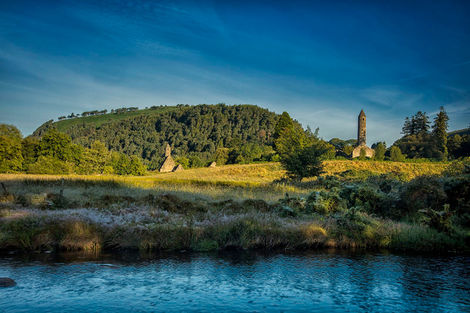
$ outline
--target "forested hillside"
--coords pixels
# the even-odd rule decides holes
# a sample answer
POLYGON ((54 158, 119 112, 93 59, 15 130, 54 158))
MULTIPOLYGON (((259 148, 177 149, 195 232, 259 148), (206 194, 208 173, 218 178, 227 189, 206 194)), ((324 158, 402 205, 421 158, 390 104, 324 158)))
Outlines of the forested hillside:
POLYGON ((101 141, 111 150, 122 152, 128 155, 135 155, 141 157, 148 162, 151 168, 156 168, 161 164, 165 142, 169 143, 173 148, 174 155, 186 166, 203 166, 205 162, 215 159, 221 163, 242 163, 269 159, 273 153, 272 149, 274 128, 279 117, 274 113, 262 108, 252 105, 239 105, 229 106, 224 104, 191 106, 187 105, 153 107, 149 109, 141 110, 121 111, 93 116, 75 117, 55 122, 49 121, 36 130, 33 135, 39 136, 50 128, 55 128, 70 135, 74 143, 89 147, 97 140, 101 141))

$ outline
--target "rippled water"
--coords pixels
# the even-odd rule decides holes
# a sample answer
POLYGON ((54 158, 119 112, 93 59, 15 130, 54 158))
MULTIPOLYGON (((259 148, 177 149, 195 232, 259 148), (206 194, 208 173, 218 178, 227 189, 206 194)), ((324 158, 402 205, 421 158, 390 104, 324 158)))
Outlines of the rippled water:
POLYGON ((19 257, 0 257, 0 277, 12 277, 17 283, 16 287, 0 289, 0 312, 90 312, 207 311, 217 312, 222 311, 306 311, 397 312, 470 312, 470 257, 459 256, 447 257, 409 256, 385 254, 354 254, 318 252, 305 254, 285 255, 266 255, 250 253, 236 253, 212 255, 202 254, 190 254, 162 256, 145 259, 134 255, 104 256, 93 258, 74 255, 19 257))

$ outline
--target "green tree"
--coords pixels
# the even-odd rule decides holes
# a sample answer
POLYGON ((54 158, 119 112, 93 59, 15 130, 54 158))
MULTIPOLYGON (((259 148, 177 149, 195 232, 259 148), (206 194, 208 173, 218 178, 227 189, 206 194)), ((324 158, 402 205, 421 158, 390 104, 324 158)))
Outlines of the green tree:
POLYGON ((380 142, 376 144, 375 148, 374 159, 379 161, 383 161, 385 157, 386 147, 384 143, 382 142, 380 142))
POLYGON ((294 123, 292 119, 288 113, 287 112, 283 112, 280 117, 274 129, 274 139, 277 139, 285 129, 289 129, 293 127, 294 125, 294 123))
POLYGON ((112 168, 112 172, 106 165, 104 173, 113 173, 119 175, 138 175, 138 176, 146 174, 146 169, 142 162, 140 158, 136 156, 132 156, 130 157, 121 153, 113 152, 112 151, 109 166, 113 167, 112 168))
POLYGON ((334 153, 335 151, 333 146, 321 140, 318 140, 306 146, 295 151, 288 156, 281 159, 281 163, 286 170, 289 177, 299 181, 306 177, 312 177, 319 176, 323 171, 323 162, 329 154, 334 153))
POLYGON ((402 153, 399 147, 395 146, 392 146, 390 150, 390 157, 391 161, 399 162, 403 162, 405 160, 405 156, 402 153))
POLYGON ((306 133, 303 129, 300 124, 296 123, 290 127, 284 128, 280 133, 278 137, 275 141, 275 150, 279 155, 281 159, 286 158, 303 148, 307 146, 317 139, 312 133, 306 133))
POLYGON ((51 156, 39 156, 37 160, 33 163, 28 165, 26 169, 27 172, 33 174, 69 174, 74 172, 74 164, 70 162, 60 160, 51 156))
POLYGON ((191 155, 189 158, 190 163, 190 167, 193 168, 197 168, 202 167, 206 164, 205 163, 199 156, 195 155, 191 155))
POLYGON ((418 111, 414 117, 412 119, 413 129, 414 133, 418 134, 427 133, 429 130, 429 118, 425 112, 418 111))
POLYGON ((290 178, 300 180, 305 177, 317 176, 322 172, 323 168, 322 161, 335 156, 335 150, 334 146, 322 140, 317 137, 317 132, 313 133, 310 130, 304 131, 299 124, 294 124, 292 127, 284 128, 279 135, 275 142, 276 151, 279 155, 281 164, 287 172, 290 178))
POLYGON ((37 159, 38 156, 39 138, 31 136, 27 136, 29 137, 24 138, 22 142, 22 153, 24 161, 23 164, 23 169, 27 169, 28 165, 34 163, 37 159))
POLYGON ((457 158, 458 156, 458 152, 460 149, 463 141, 462 138, 459 134, 455 134, 455 135, 449 137, 448 140, 447 144, 449 155, 453 157, 453 158, 457 158))
POLYGON ((22 137, 21 133, 15 126, 11 125, 4 124, 0 124, 0 172, 4 172, 17 171, 21 170, 23 164, 22 145, 21 146, 22 137))
POLYGON ((130 159, 129 157, 124 154, 120 153, 117 153, 112 155, 112 164, 114 171, 115 174, 120 175, 129 175, 130 159))
POLYGON ((111 159, 111 154, 103 143, 99 141, 94 141, 90 149, 84 149, 79 158, 77 166, 77 172, 80 174, 100 174, 104 173, 105 166, 109 164, 111 159))
POLYGON ((50 128, 44 135, 39 142, 38 153, 39 156, 49 156, 58 159, 62 161, 68 161, 73 159, 73 153, 71 139, 69 135, 60 132, 54 128, 50 128))
POLYGON ((229 156, 229 150, 228 148, 220 147, 218 148, 217 149, 215 155, 215 161, 217 165, 222 165, 227 163, 229 156))
POLYGON ((115 114, 105 114, 99 117, 100 123, 96 123, 97 119, 78 118, 72 124, 68 121, 48 122, 34 132, 34 136, 40 137, 51 128, 59 128, 71 136, 73 142, 85 147, 90 147, 93 141, 98 140, 105 143, 109 150, 123 153, 129 156, 136 155, 148 161, 149 167, 155 169, 161 164, 161 156, 166 141, 172 144, 175 155, 186 156, 197 155, 201 161, 203 166, 208 162, 214 160, 214 155, 217 147, 221 148, 238 149, 244 145, 254 143, 266 147, 272 147, 274 128, 280 117, 274 113, 262 108, 251 105, 236 105, 230 106, 222 104, 217 105, 177 106, 163 106, 155 107, 134 116, 128 108, 118 110, 120 118, 115 114))
POLYGON ((182 156, 175 158, 176 165, 177 164, 178 164, 182 165, 184 169, 190 168, 189 167, 190 161, 187 157, 183 156, 182 156))
POLYGON ((351 145, 345 145, 343 148, 343 152, 348 156, 350 157, 351 156, 354 149, 355 148, 351 145))
POLYGON ((432 136, 434 140, 436 147, 436 152, 435 157, 441 160, 446 160, 448 156, 447 141, 447 136, 448 122, 449 118, 443 107, 441 105, 440 111, 434 119, 434 123, 432 127, 432 136))
POLYGON ((140 176, 145 175, 146 171, 146 169, 142 162, 142 160, 138 157, 134 155, 130 157, 128 173, 128 175, 133 175, 140 176))
POLYGON ((404 136, 412 135, 414 132, 413 128, 412 127, 412 123, 409 117, 406 117, 405 120, 404 124, 402 128, 402 134, 404 134, 404 136))

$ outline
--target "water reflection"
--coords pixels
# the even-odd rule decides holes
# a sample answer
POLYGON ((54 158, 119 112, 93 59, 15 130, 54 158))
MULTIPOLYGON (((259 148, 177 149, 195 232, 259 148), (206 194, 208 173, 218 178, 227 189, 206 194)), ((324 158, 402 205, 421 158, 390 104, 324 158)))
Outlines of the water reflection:
POLYGON ((17 287, 0 290, 0 311, 68 312, 125 311, 282 311, 290 310, 305 311, 399 312, 408 311, 470 311, 470 258, 462 256, 432 257, 395 255, 387 253, 368 254, 339 251, 318 251, 298 254, 276 254, 248 252, 233 252, 206 254, 180 253, 176 254, 141 255, 134 253, 115 255, 91 255, 77 254, 5 256, 0 256, 0 276, 11 277, 17 281, 17 287))

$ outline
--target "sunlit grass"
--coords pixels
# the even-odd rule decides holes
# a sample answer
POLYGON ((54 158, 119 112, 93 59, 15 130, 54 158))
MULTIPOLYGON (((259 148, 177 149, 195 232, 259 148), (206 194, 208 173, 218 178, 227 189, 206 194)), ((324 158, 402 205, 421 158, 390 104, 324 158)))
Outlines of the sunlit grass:
MULTIPOLYGON (((284 177, 285 172, 278 163, 264 163, 260 164, 234 165, 221 166, 214 168, 207 168, 189 169, 181 172, 165 173, 150 173, 145 176, 89 175, 39 175, 17 174, 0 174, 0 181, 13 183, 13 190, 19 181, 26 182, 32 194, 38 194, 47 187, 58 192, 63 179, 66 193, 74 195, 81 188, 88 188, 91 184, 95 190, 89 192, 94 193, 113 194, 117 187, 127 187, 127 190, 119 190, 119 193, 138 195, 150 191, 177 193, 187 197, 208 197, 216 199, 262 199, 268 201, 275 201, 281 197, 287 192, 292 196, 306 195, 309 191, 309 185, 282 183, 277 181, 284 177)), ((424 175, 440 174, 448 165, 443 163, 410 163, 367 161, 334 160, 325 162, 325 175, 339 175, 346 171, 366 171, 372 174, 380 174, 393 173, 402 175, 405 179, 411 179, 417 176, 424 175)))
MULTIPOLYGON (((355 224, 340 216, 328 217, 318 215, 286 217, 279 213, 279 200, 286 192, 291 196, 305 196, 312 191, 312 182, 298 183, 281 182, 284 172, 278 163, 230 165, 213 168, 192 169, 173 173, 154 173, 140 177, 105 175, 47 175, 1 174, 0 181, 7 187, 7 194, 0 195, 0 249, 14 248, 28 250, 58 249, 96 251, 103 249, 175 250, 184 249, 207 251, 227 248, 300 249, 324 247, 347 248, 389 248, 405 250, 426 251, 453 249, 466 246, 462 242, 422 225, 408 224, 364 215, 365 226, 357 230, 355 224)), ((408 180, 420 175, 440 174, 448 165, 441 163, 408 163, 361 161, 326 161, 325 165, 326 175, 342 176, 345 171, 352 171, 356 175, 399 174, 408 180)))

